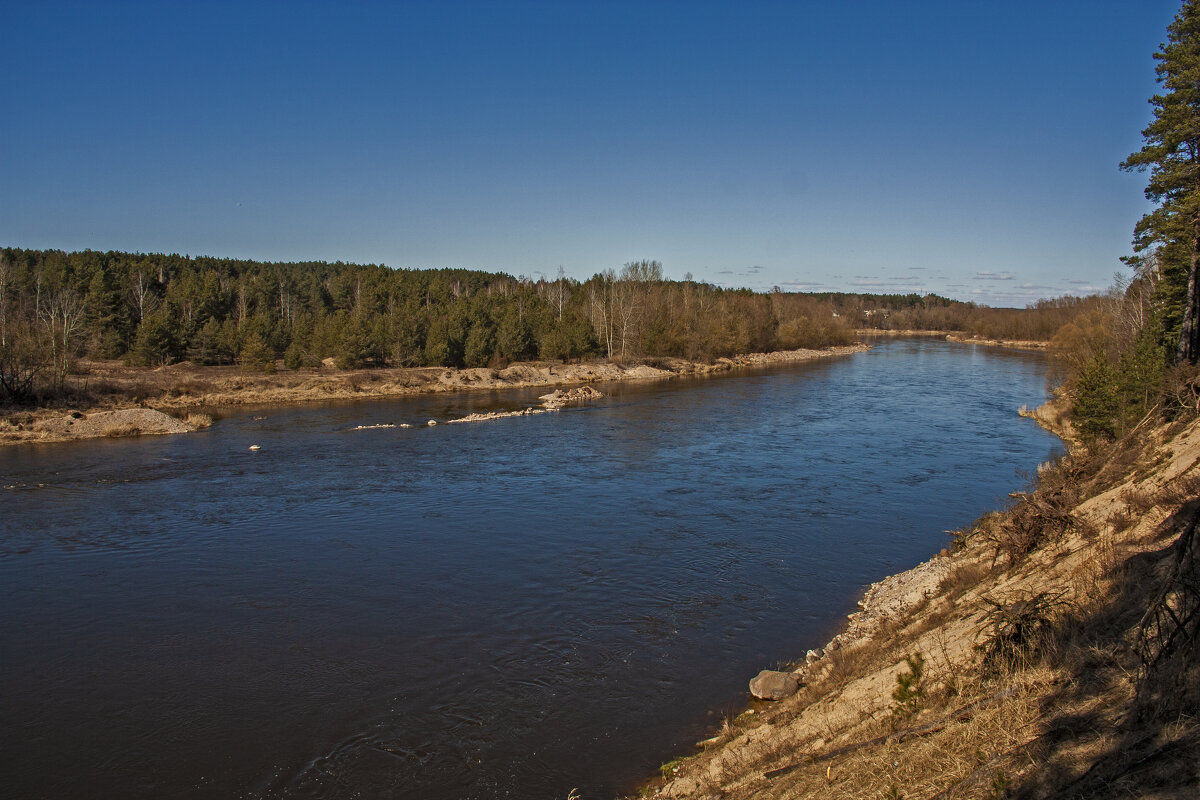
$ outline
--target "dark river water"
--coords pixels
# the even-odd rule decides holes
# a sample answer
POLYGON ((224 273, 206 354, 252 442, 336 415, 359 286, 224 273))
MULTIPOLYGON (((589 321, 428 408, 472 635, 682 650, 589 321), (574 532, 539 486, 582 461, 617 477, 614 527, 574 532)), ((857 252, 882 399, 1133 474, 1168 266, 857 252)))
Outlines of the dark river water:
POLYGON ((207 431, 188 435, 5 448, 0 453, 0 781, 8 797, 519 798, 612 798, 681 753, 746 701, 747 679, 825 642, 865 584, 926 559, 947 543, 946 532, 1001 504, 1058 445, 1015 411, 1044 400, 1044 364, 1040 356, 918 340, 897 340, 852 357, 688 381, 603 387, 610 395, 583 408, 485 423, 352 431, 353 425, 444 420, 476 410, 525 407, 543 390, 235 411, 207 431))

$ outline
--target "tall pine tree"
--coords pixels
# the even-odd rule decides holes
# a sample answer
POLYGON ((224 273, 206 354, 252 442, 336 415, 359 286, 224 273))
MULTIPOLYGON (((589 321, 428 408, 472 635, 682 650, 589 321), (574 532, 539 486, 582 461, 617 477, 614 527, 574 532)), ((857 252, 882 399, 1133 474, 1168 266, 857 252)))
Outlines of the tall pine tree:
POLYGON ((1181 308, 1179 336, 1176 348, 1176 360, 1196 363, 1200 358, 1200 200, 1200 0, 1186 0, 1168 29, 1168 40, 1155 55, 1157 80, 1164 91, 1149 99, 1154 108, 1154 120, 1143 131, 1145 146, 1122 162, 1123 170, 1150 170, 1150 179, 1144 194, 1160 206, 1145 217, 1135 226, 1135 250, 1156 249, 1163 264, 1162 298, 1165 306, 1181 308))

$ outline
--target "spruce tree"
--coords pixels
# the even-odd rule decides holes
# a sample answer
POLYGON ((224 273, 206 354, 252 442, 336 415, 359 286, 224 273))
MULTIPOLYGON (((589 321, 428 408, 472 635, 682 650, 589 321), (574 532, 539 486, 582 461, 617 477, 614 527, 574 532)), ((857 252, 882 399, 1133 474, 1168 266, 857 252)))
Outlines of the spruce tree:
POLYGON ((1152 248, 1171 259, 1161 284, 1164 305, 1182 308, 1178 341, 1175 347, 1176 360, 1196 363, 1200 358, 1200 277, 1197 270, 1200 259, 1200 0, 1185 0, 1168 30, 1168 41, 1155 53, 1157 81, 1164 90, 1149 99, 1154 108, 1154 119, 1143 131, 1145 145, 1121 164, 1123 170, 1150 170, 1150 179, 1144 194, 1160 206, 1145 217, 1135 227, 1134 247, 1139 252, 1152 248))

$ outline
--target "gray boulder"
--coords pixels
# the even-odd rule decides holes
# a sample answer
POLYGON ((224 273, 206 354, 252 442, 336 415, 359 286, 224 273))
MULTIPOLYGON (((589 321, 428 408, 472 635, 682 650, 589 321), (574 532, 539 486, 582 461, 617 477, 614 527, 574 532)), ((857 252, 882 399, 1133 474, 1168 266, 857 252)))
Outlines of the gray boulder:
POLYGON ((789 697, 799 689, 799 681, 793 673, 768 670, 763 670, 749 682, 749 688, 752 695, 758 699, 775 701, 789 697))

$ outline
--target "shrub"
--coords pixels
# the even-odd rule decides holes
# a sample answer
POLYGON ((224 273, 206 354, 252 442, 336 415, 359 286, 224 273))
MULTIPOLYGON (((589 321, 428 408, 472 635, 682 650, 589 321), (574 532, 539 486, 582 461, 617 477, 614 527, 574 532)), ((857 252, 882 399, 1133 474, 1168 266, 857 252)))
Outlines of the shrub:
POLYGON ((996 672, 1013 670, 1035 661, 1039 657, 1051 631, 1051 620, 1054 610, 1061 605, 1065 592, 1052 593, 1042 592, 1031 596, 1005 603, 989 599, 985 600, 992 608, 985 617, 984 624, 990 628, 985 642, 976 646, 983 654, 984 668, 996 672))
POLYGON ((907 672, 897 673, 896 680, 897 686, 892 695, 894 701, 893 714, 898 717, 908 716, 920 710, 923 703, 924 694, 921 682, 924 670, 925 660, 922 653, 918 652, 906 657, 907 672))

